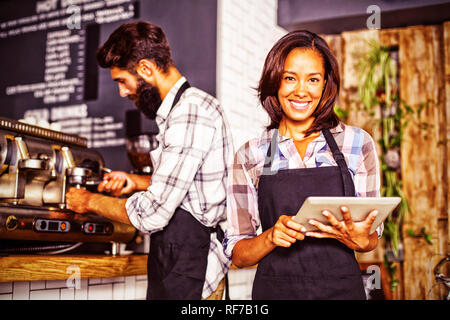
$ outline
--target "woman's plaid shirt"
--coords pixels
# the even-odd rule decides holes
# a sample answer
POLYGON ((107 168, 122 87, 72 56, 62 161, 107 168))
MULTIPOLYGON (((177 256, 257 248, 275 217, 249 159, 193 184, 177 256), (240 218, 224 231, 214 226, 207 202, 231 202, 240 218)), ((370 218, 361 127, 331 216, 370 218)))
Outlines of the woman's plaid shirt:
MULTIPOLYGON (((260 138, 250 140, 237 151, 228 177, 227 198, 227 205, 228 227, 224 243, 226 255, 230 258, 235 244, 242 239, 254 237, 260 232, 260 222, 257 193, 259 179, 262 174, 270 174, 279 170, 302 168, 311 168, 327 166, 337 166, 323 133, 309 144, 303 160, 299 155, 292 138, 282 137, 278 132, 278 143, 271 170, 263 170, 266 155, 275 129, 264 132, 260 138)), ((341 123, 330 131, 344 156, 355 185, 356 196, 363 197, 375 197, 380 195, 380 175, 378 157, 373 140, 369 134, 361 129, 341 123)), ((383 225, 377 228, 378 236, 382 235, 383 225)))

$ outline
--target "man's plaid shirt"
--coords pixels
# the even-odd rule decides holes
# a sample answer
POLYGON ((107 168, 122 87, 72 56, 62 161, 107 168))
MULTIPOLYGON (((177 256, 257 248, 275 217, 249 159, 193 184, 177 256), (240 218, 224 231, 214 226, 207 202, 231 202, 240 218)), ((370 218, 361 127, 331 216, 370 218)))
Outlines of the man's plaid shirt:
MULTIPOLYGON (((181 96, 179 101, 170 112, 177 91, 186 80, 183 76, 171 89, 164 99, 157 113, 156 120, 160 132, 157 136, 159 147, 151 152, 151 156, 154 167, 150 185, 146 191, 134 193, 127 201, 126 206, 129 219, 136 228, 144 232, 155 232, 161 230, 167 225, 178 206, 191 213, 193 217, 207 227, 215 227, 220 223, 226 223, 226 182, 228 169, 233 157, 232 137, 223 110, 216 99, 208 94, 196 88, 190 87, 181 96)), ((206 298, 213 292, 228 270, 230 262, 224 255, 222 244, 217 240, 216 233, 212 233, 211 238, 206 276, 202 297, 206 298)))

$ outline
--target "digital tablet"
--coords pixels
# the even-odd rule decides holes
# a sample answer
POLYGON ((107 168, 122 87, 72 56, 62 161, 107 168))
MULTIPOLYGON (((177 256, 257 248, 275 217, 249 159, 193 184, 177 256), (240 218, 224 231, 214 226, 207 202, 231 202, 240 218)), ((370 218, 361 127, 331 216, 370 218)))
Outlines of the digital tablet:
POLYGON ((313 219, 327 225, 329 225, 327 218, 322 213, 323 210, 329 210, 339 221, 343 220, 342 214, 340 208, 341 206, 345 206, 349 209, 353 221, 363 221, 371 211, 375 209, 379 211, 371 228, 370 233, 373 233, 376 229, 393 211, 399 205, 401 198, 399 197, 308 197, 305 201, 293 220, 303 225, 307 231, 315 231, 319 229, 307 222, 311 219, 313 219))

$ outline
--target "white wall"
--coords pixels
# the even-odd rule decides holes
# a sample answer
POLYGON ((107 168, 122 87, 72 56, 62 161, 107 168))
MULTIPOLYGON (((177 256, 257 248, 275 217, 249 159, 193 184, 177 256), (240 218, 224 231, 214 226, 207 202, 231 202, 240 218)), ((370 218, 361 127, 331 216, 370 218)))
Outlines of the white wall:
POLYGON ((267 53, 277 40, 287 32, 277 25, 277 0, 218 0, 218 22, 217 77, 217 97, 223 106, 231 127, 235 148, 237 149, 244 143, 250 139, 259 136, 264 127, 269 123, 269 118, 258 102, 256 89, 267 53))
POLYGON ((81 279, 79 289, 73 288, 68 288, 66 280, 29 281, 0 283, 0 300, 142 300, 146 298, 147 282, 147 275, 133 276, 110 278, 96 279, 81 279))
MULTIPOLYGON (((231 128, 234 145, 236 150, 248 140, 259 136, 269 122, 268 116, 258 101, 256 90, 263 67, 266 55, 278 39, 288 32, 277 25, 277 0, 218 0, 218 22, 217 77, 217 97, 223 106, 231 128)), ((244 269, 240 270, 229 270, 229 282, 230 298, 234 300, 251 299, 251 290, 256 269, 244 269)))

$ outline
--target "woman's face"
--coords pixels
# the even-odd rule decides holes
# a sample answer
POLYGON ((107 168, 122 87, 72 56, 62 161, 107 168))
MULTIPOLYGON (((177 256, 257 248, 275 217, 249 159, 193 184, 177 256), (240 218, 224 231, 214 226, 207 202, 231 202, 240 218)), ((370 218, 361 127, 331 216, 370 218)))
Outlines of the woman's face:
POLYGON ((278 92, 278 99, 284 113, 283 117, 290 122, 294 122, 297 124, 308 123, 312 123, 311 115, 319 104, 325 84, 325 73, 323 60, 320 53, 311 49, 295 48, 288 55, 285 61, 281 83, 278 92))

